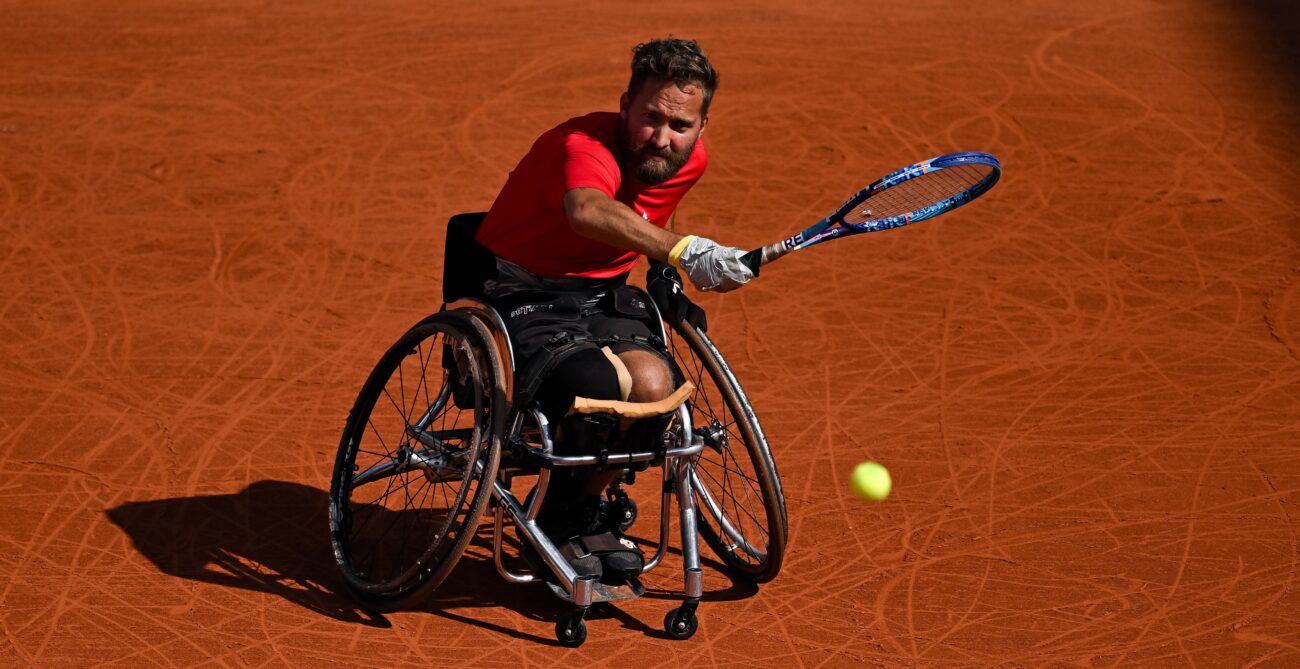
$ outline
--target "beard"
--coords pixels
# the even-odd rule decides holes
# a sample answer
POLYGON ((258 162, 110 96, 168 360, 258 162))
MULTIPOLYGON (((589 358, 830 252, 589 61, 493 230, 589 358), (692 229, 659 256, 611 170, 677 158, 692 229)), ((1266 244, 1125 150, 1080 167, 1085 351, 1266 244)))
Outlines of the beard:
POLYGON ((670 149, 656 150, 647 143, 634 147, 625 129, 622 134, 622 166, 625 172, 631 172, 642 184, 655 185, 663 183, 675 176, 690 159, 695 145, 695 140, 681 152, 674 152, 670 149), (664 160, 654 160, 655 156, 664 160))

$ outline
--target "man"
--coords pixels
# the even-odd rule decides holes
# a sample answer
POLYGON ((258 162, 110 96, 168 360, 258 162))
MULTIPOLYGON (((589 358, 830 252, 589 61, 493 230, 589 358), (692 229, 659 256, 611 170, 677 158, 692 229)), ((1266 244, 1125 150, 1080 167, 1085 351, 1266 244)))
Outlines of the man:
MULTIPOLYGON (((696 42, 668 38, 639 45, 633 50, 632 75, 616 112, 600 112, 574 118, 543 134, 515 168, 475 236, 497 259, 497 278, 486 285, 485 293, 503 317, 513 343, 521 380, 517 394, 536 397, 558 434, 557 451, 590 454, 604 449, 617 429, 616 417, 600 414, 568 415, 575 397, 650 403, 667 397, 677 386, 672 369, 660 351, 647 307, 625 284, 629 271, 642 254, 652 259, 647 285, 663 313, 704 326, 703 313, 680 292, 679 267, 699 290, 729 291, 746 283, 753 275, 741 260, 743 251, 704 238, 677 234, 671 225, 677 205, 704 173, 708 160, 702 136, 708 122, 708 109, 719 78, 696 42)), ((601 512, 601 494, 622 472, 555 470, 538 523, 580 571, 618 581, 640 573, 641 552, 630 542, 610 544, 607 535, 614 529, 601 512), (584 550, 582 545, 604 545, 606 550, 584 550)))

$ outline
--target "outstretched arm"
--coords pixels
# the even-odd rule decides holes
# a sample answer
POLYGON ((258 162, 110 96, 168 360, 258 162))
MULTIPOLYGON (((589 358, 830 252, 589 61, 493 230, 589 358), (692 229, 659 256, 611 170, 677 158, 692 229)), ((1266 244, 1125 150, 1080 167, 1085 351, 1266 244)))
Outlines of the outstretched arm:
POLYGON ((667 261, 669 253, 681 239, 681 235, 658 227, 638 215, 630 208, 622 203, 612 199, 599 190, 591 188, 576 188, 565 192, 564 205, 572 229, 579 236, 595 240, 616 248, 637 252, 659 261, 667 261))
POLYGON ((753 278, 753 273, 741 259, 745 252, 735 248, 721 246, 709 239, 695 236, 684 237, 672 231, 657 227, 620 202, 613 200, 600 190, 589 188, 576 188, 565 192, 564 205, 571 226, 576 234, 621 249, 641 253, 652 259, 680 267, 699 290, 725 292, 740 287, 753 278))

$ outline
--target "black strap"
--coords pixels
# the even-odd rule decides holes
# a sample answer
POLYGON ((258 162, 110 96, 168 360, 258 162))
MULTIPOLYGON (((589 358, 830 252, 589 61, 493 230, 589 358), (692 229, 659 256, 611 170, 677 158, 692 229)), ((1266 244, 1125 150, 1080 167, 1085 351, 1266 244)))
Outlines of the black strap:
POLYGON ((600 534, 579 537, 576 541, 588 554, 601 555, 619 552, 631 552, 643 557, 644 553, 633 541, 631 547, 621 542, 611 531, 600 534))
POLYGON ((528 364, 520 373, 516 382, 514 402, 520 406, 530 406, 550 370, 565 359, 583 349, 592 345, 587 337, 566 332, 560 332, 547 341, 529 360, 528 364))

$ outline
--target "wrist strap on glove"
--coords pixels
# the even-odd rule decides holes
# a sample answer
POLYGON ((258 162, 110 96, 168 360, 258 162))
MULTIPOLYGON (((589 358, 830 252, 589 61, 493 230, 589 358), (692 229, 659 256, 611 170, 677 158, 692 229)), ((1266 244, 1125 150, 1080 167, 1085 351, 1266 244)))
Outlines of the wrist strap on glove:
POLYGON ((668 264, 674 267, 680 267, 680 257, 692 241, 696 238, 694 235, 687 235, 678 241, 671 250, 667 259, 668 264))

